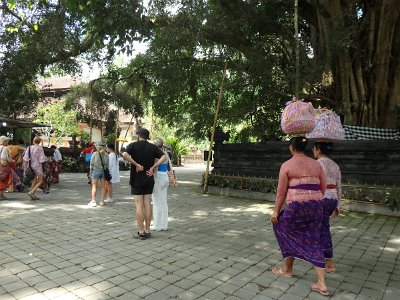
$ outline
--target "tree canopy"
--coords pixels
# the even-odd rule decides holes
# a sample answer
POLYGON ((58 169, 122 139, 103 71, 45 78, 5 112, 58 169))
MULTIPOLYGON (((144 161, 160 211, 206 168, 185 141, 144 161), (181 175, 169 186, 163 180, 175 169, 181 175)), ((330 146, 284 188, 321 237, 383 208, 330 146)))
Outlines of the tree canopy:
MULTIPOLYGON (((295 62, 294 9, 292 1, 264 0, 153 0, 146 7, 142 1, 124 0, 63 1, 37 0, 7 1, 1 0, 0 10, 3 17, 0 26, 0 46, 3 54, 0 58, 0 109, 12 111, 15 100, 24 103, 18 109, 30 110, 30 104, 40 99, 33 82, 38 74, 44 74, 49 67, 55 66, 66 72, 74 72, 78 70, 77 58, 85 55, 86 59, 111 61, 114 54, 121 51, 130 54, 135 40, 148 40, 149 47, 146 53, 135 57, 126 68, 112 70, 107 76, 115 83, 143 90, 143 101, 151 101, 154 112, 179 129, 181 134, 201 138, 210 127, 224 62, 228 61, 228 70, 219 124, 234 131, 233 138, 242 141, 251 139, 262 140, 279 138, 279 117, 284 104, 295 92, 295 62)), ((315 106, 328 106, 342 115, 346 124, 394 128, 400 112, 400 40, 400 7, 397 0, 349 0, 343 1, 299 0, 300 56, 300 97, 313 102, 315 106)))

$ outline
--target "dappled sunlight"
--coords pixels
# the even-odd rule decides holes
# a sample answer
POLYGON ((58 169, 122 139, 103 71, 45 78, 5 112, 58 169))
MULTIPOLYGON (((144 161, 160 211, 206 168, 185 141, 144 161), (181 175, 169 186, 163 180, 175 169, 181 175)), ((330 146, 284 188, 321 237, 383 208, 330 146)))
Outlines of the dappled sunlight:
POLYGON ((266 211, 269 212, 273 210, 272 208, 268 208, 265 204, 254 204, 256 205, 252 205, 249 207, 245 207, 241 206, 233 208, 233 207, 223 208, 222 207, 221 212, 254 212, 265 213, 266 211))
POLYGON ((393 244, 400 245, 400 237, 398 237, 396 238, 391 239, 387 242, 393 244))
POLYGON ((389 247, 379 247, 380 250, 386 251, 391 253, 395 253, 398 254, 399 252, 399 247, 395 248, 389 247))
POLYGON ((14 202, 2 203, 0 206, 1 207, 25 209, 29 209, 38 207, 32 204, 28 204, 20 202, 18 202, 12 201, 14 202))
POLYGON ((197 210, 198 211, 193 211, 193 215, 196 216, 207 216, 211 213, 210 212, 197 210))
POLYGON ((180 184, 196 185, 199 185, 199 182, 197 181, 182 181, 178 180, 177 183, 180 184))
POLYGON ((224 234, 224 236, 233 237, 237 237, 242 235, 243 233, 243 231, 237 230, 228 230, 230 231, 225 231, 224 234))

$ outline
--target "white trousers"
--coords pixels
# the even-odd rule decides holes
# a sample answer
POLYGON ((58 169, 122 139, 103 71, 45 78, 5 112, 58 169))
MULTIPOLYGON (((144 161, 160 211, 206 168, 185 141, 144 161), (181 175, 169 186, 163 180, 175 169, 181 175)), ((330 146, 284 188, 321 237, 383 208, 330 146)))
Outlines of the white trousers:
POLYGON ((169 178, 167 172, 157 172, 154 176, 155 185, 154 185, 152 197, 153 209, 153 230, 168 230, 168 211, 167 198, 167 194, 169 183, 169 178))

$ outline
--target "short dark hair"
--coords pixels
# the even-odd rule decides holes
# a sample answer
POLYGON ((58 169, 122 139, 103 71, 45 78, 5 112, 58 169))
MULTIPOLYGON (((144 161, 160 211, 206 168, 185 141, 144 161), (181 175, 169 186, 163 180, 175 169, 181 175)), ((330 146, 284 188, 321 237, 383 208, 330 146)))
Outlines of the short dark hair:
POLYGON ((107 146, 107 148, 114 150, 115 150, 115 147, 113 143, 108 143, 107 146))
POLYGON ((292 145, 295 151, 303 152, 304 151, 306 147, 308 142, 307 138, 303 136, 298 136, 300 137, 292 137, 290 141, 290 145, 292 145))
POLYGON ((136 133, 139 136, 146 139, 147 141, 149 138, 150 134, 148 130, 144 128, 141 128, 137 130, 136 133))
POLYGON ((322 154, 326 155, 330 155, 332 153, 333 147, 333 143, 329 141, 330 142, 318 141, 314 144, 315 149, 320 150, 322 154))

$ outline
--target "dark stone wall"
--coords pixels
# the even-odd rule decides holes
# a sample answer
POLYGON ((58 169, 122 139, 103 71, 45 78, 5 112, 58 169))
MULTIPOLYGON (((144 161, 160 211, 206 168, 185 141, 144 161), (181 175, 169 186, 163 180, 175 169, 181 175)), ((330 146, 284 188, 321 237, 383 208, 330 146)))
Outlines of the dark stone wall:
MULTIPOLYGON (((394 185, 400 186, 400 141, 384 140, 347 140, 334 142, 334 148, 331 157, 340 166, 342 173, 342 183, 363 184, 394 185)), ((277 178, 281 164, 291 157, 288 147, 290 142, 272 142, 235 144, 227 144, 219 145, 216 150, 213 174, 224 174, 255 177, 262 177, 277 178)), ((306 151, 306 155, 312 157, 312 150, 313 141, 309 141, 306 151)))

